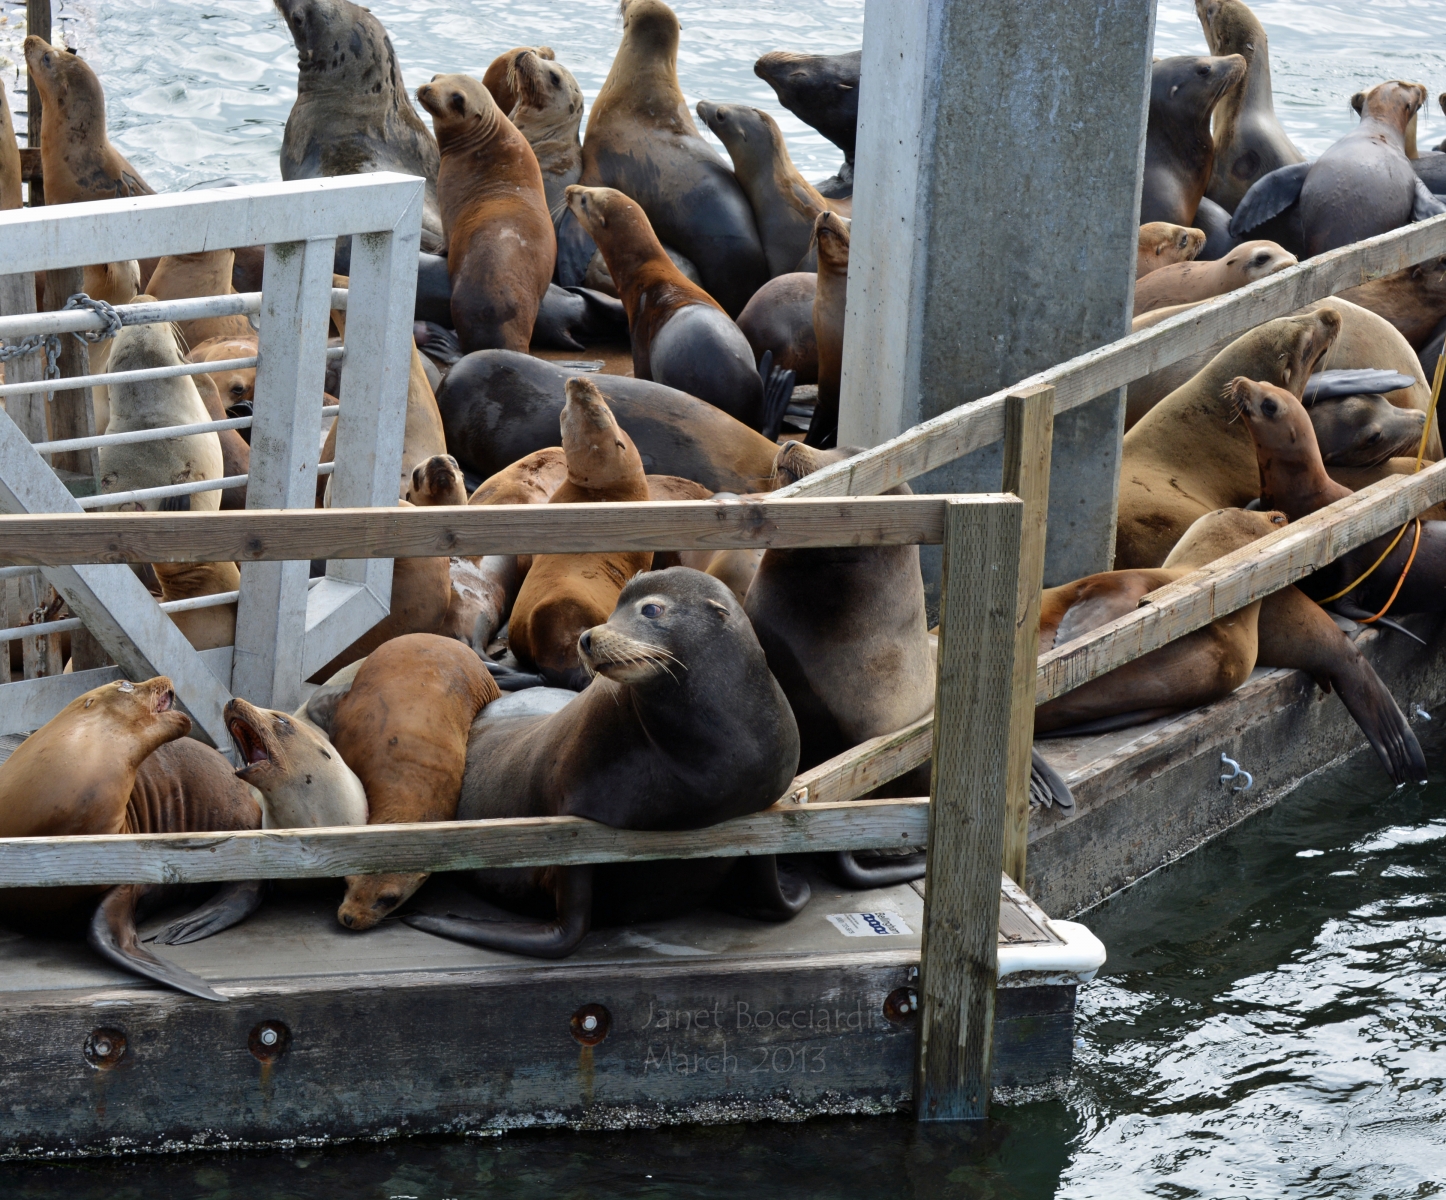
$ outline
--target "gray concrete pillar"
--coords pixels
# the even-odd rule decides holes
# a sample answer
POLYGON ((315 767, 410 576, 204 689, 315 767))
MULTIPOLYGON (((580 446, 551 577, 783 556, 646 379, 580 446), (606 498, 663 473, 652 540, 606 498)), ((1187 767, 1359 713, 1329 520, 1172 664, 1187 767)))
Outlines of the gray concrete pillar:
MULTIPOLYGON (((1106 0, 1042 6, 1011 0, 868 0, 865 18, 839 444, 875 445, 916 424, 1130 332, 1141 174, 1155 15, 1155 0, 1106 0)), ((1045 583, 1058 584, 1112 566, 1124 394, 1119 390, 1062 415, 1055 422, 1045 583)), ((995 445, 913 481, 915 491, 997 491, 1001 481, 1001 447, 995 445)))

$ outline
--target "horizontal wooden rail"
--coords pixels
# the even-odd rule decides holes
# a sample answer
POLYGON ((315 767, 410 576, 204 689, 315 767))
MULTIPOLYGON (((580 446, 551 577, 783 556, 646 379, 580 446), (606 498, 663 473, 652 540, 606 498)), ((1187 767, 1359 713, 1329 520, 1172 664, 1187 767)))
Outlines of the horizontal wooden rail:
POLYGON ((0 887, 232 881, 259 878, 330 878, 349 874, 458 870, 873 849, 883 847, 922 848, 927 835, 927 798, 812 805, 777 805, 766 811, 699 830, 644 832, 615 829, 581 818, 561 817, 205 834, 170 834, 0 839, 0 887))
POLYGON ((1446 219, 1444 215, 1333 251, 1207 302, 922 423, 865 452, 821 470, 776 492, 776 496, 875 495, 1004 438, 1005 396, 1031 386, 1053 384, 1057 415, 1276 317, 1286 315, 1311 302, 1446 253, 1446 219))
MULTIPOLYGON (((0 516, 0 553, 13 564, 47 566, 88 563, 242 561, 391 558, 527 553, 924 544, 941 541, 947 495, 746 500, 352 509, 247 510, 194 513, 109 513, 0 516)), ((980 494, 967 499, 978 504, 1018 503, 1011 495, 980 494)))
POLYGON ((932 753, 933 712, 896 732, 879 736, 859 744, 796 777, 785 799, 800 804, 828 804, 855 799, 900 776, 927 761, 932 753))
POLYGON ((1043 703, 1307 576, 1352 549, 1396 529, 1418 513, 1446 498, 1446 464, 1444 460, 1414 475, 1393 475, 1272 533, 1147 596, 1138 609, 1038 658, 1036 703, 1043 703))

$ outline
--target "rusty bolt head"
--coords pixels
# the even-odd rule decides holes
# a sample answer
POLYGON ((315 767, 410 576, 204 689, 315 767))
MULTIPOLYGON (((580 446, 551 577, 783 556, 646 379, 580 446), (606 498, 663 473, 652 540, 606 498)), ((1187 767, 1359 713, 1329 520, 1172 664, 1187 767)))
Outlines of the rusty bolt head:
POLYGON ((915 989, 908 987, 901 987, 892 991, 885 1000, 883 1008, 884 1015, 893 1025, 913 1025, 918 1019, 919 1000, 915 989))
POLYGON ((280 1058, 288 1049, 291 1039, 291 1032, 285 1024, 276 1020, 268 1020, 260 1023, 251 1030, 248 1039, 248 1047, 252 1055, 263 1063, 270 1064, 280 1058))
POLYGON ((578 1009, 573 1015, 570 1021, 570 1028, 573 1038, 583 1046, 595 1046, 605 1039, 610 1029, 611 1017, 607 1008, 599 1004, 587 1004, 578 1009))
POLYGON ((109 1069, 117 1065, 126 1056, 127 1042, 124 1032, 117 1029, 104 1027, 95 1029, 87 1037, 82 1050, 85 1058, 94 1069, 109 1069))

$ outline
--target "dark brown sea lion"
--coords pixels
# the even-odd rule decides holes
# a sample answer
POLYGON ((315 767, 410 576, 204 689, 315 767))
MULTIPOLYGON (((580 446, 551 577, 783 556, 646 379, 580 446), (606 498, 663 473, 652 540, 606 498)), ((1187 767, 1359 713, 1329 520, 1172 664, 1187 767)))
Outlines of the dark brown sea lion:
MULTIPOLYGON (((1439 333, 1446 318, 1446 257, 1441 257, 1339 292, 1337 297, 1366 309, 1389 321, 1403 336, 1411 346, 1419 351, 1439 333)), ((1432 371, 1427 371, 1426 379, 1432 378, 1432 371)))
MULTIPOLYGON (((522 664, 536 667, 550 685, 579 689, 591 677, 579 658, 578 637, 583 631, 606 620, 627 580, 651 567, 652 553, 647 551, 534 556, 511 612, 509 646, 522 664)), ((621 429, 598 387, 587 378, 572 378, 566 384, 567 400, 560 419, 563 449, 567 460, 567 481, 553 494, 550 503, 582 503, 646 501, 650 496, 642 461, 629 436, 621 429)))
MULTIPOLYGON (((796 772, 799 752, 798 727, 744 613, 724 584, 688 567, 641 573, 624 588, 610 617, 580 638, 580 653, 596 676, 584 692, 550 715, 491 716, 485 709, 470 737, 458 819, 563 815, 585 817, 619 829, 693 829, 765 809, 781 796, 796 772)), ((762 919, 787 919, 807 903, 808 885, 781 880, 772 857, 473 873, 474 884, 505 903, 552 918, 539 922, 430 915, 406 917, 408 925, 489 948, 551 958, 570 955, 593 925, 675 914, 708 900, 762 919)), ((511 702, 527 710, 527 693, 519 693, 511 702)))
POLYGON ((1324 465, 1351 468, 1375 467, 1392 458, 1417 452, 1426 418, 1424 413, 1394 406, 1380 394, 1354 394, 1316 402, 1307 410, 1324 465))
MULTIPOLYGON (((533 357, 504 351, 486 351, 466 356, 450 370, 437 396, 449 450, 468 471, 487 477, 532 453, 557 443, 560 416, 565 402, 565 382, 577 373, 533 357)), ((766 490, 777 445, 702 400, 656 383, 615 375, 598 375, 593 378, 622 427, 634 441, 648 473, 675 475, 693 480, 713 490, 743 493, 766 490)))
POLYGON ((540 169, 532 148, 479 82, 463 75, 439 75, 418 90, 417 98, 432 117, 441 154, 437 188, 447 246, 453 323, 464 351, 492 348, 526 350, 530 344, 537 311, 552 276, 556 242, 540 169))
POLYGON ((1163 267, 1191 261, 1197 257, 1206 241, 1205 235, 1200 229, 1184 227, 1167 222, 1155 221, 1140 226, 1138 238, 1136 273, 1137 280, 1163 267))
MULTIPOLYGON (((0 765, 0 837, 26 837, 236 830, 260 828, 261 808, 220 753, 186 737, 191 720, 176 708, 170 679, 159 677, 139 684, 121 680, 84 693, 23 742, 0 765)), ((202 980, 141 948, 135 927, 139 912, 167 898, 165 888, 126 885, 109 889, 101 887, 20 888, 0 890, 0 915, 25 928, 64 929, 77 920, 88 921, 88 940, 94 950, 124 970, 206 999, 225 1000, 202 980), (95 896, 103 893, 99 906, 87 917, 95 896)), ((246 918, 261 900, 260 884, 252 882, 223 888, 211 901, 166 929, 159 939, 164 945, 197 940, 246 918)))
POLYGON ((1164 221, 1187 227, 1194 224, 1200 200, 1204 197, 1213 171, 1214 145, 1210 129, 1211 115, 1228 90, 1242 86, 1247 69, 1244 57, 1236 54, 1220 57, 1173 57, 1153 63, 1140 218, 1141 223, 1164 221))
MULTIPOLYGON (((368 824, 441 821, 455 818, 466 757, 468 731, 478 712, 500 693, 474 650, 454 640, 427 634, 413 634, 392 640, 368 655, 349 691, 336 702, 330 726, 331 742, 362 783, 368 801, 368 824)), ((369 930, 411 896, 427 877, 425 873, 348 875, 346 894, 337 912, 339 923, 354 930, 369 930)))
POLYGON ((685 278, 666 254, 641 205, 615 189, 575 186, 567 188, 567 204, 580 224, 598 244, 628 316, 635 376, 698 396, 751 427, 760 428, 763 422, 763 386, 747 340, 724 308, 709 293, 685 278))
POLYGON ((821 448, 835 446, 837 439, 850 242, 850 228, 838 215, 831 213, 820 214, 815 227, 815 239, 818 250, 818 268, 813 317, 816 344, 818 349, 817 401, 805 441, 810 447, 821 448))
POLYGON ((819 277, 815 271, 793 272, 775 277, 758 290, 739 316, 737 323, 752 347, 756 361, 761 361, 764 352, 772 352, 775 367, 795 371, 795 382, 799 384, 815 384, 818 376, 818 349, 813 323, 813 312, 819 277))
POLYGON ((1247 64, 1244 86, 1229 90, 1216 107, 1214 115, 1215 156, 1207 196, 1232 213, 1254 181, 1278 168, 1302 162, 1304 158, 1291 142, 1274 112, 1266 30, 1242 0, 1196 0, 1195 7, 1212 56, 1241 55, 1247 64))
POLYGON ((23 41, 28 76, 38 90, 43 105, 40 149, 46 204, 56 204, 153 194, 153 190, 107 139, 104 92, 94 71, 79 57, 63 47, 53 46, 34 34, 23 41))
POLYGON ((623 38, 608 75, 589 113, 583 151, 583 185, 618 189, 641 205, 658 237, 697 266, 705 289, 731 317, 738 315, 749 298, 768 278, 768 266, 747 198, 723 160, 697 132, 678 81, 676 67, 680 28, 676 15, 662 0, 622 0, 623 38))
POLYGON ((380 21, 367 9, 345 0, 273 0, 290 29, 298 54, 298 96, 287 119, 281 153, 281 176, 287 180, 387 171, 423 177, 427 181, 423 220, 423 249, 436 253, 444 244, 436 189, 440 155, 435 141, 411 103, 393 47, 380 21))
POLYGON ((1249 434, 1238 422, 1231 422, 1233 403, 1228 397, 1227 384, 1238 375, 1251 375, 1301 391, 1307 378, 1330 348, 1342 327, 1339 312, 1323 307, 1310 314, 1271 320, 1233 341, 1189 381, 1159 402, 1124 436, 1115 560, 1119 568, 1153 568, 1161 565, 1173 547, 1198 518, 1221 507, 1242 507, 1259 496, 1259 475, 1249 434))
POLYGON ((754 67, 755 74, 770 84, 782 105, 839 147, 844 153, 845 161, 836 175, 816 186, 826 198, 843 198, 852 196, 861 58, 861 50, 832 56, 809 55, 776 50, 759 58, 754 67))
POLYGON ((1296 257, 1271 241, 1253 241, 1240 244, 1219 260, 1179 263, 1156 270, 1136 283, 1134 310, 1136 316, 1169 306, 1196 303, 1237 289, 1297 264, 1296 257))

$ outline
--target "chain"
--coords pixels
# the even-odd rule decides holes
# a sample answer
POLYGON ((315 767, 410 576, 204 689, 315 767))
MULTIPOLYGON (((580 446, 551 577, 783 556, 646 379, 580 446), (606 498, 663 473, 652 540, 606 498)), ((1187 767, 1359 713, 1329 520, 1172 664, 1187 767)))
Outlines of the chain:
MULTIPOLYGON (((93 299, 82 292, 69 297, 61 311, 88 308, 105 322, 105 327, 98 331, 73 331, 73 335, 84 342, 92 344, 116 336, 122 327, 121 317, 113 305, 105 301, 93 299)), ((0 363, 44 349, 46 356, 46 379, 60 378, 57 362, 61 346, 61 334, 32 334, 15 343, 0 345, 0 363)))

